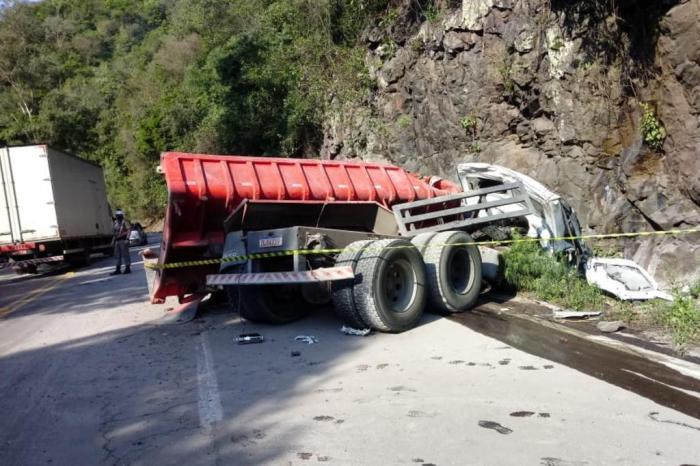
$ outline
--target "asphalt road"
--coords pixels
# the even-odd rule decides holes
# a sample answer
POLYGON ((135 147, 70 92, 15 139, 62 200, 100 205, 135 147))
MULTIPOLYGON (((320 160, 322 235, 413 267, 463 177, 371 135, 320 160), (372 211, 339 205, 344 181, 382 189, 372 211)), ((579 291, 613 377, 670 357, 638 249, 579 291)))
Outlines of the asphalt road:
POLYGON ((428 315, 417 329, 398 335, 374 334, 364 338, 342 335, 334 316, 321 312, 288 326, 274 327, 251 325, 227 310, 209 310, 190 324, 161 325, 166 307, 146 304, 147 294, 143 269, 134 252, 134 274, 110 278, 111 259, 98 260, 90 268, 35 278, 16 277, 8 271, 0 271, 0 465, 199 464, 245 465, 250 464, 458 465, 473 464, 553 465, 616 464, 700 464, 700 421, 556 362, 523 352, 448 319, 428 315), (263 344, 239 346, 234 341, 236 335, 256 331, 266 336, 263 344), (319 342, 311 345, 294 341, 295 335, 314 335, 319 342))

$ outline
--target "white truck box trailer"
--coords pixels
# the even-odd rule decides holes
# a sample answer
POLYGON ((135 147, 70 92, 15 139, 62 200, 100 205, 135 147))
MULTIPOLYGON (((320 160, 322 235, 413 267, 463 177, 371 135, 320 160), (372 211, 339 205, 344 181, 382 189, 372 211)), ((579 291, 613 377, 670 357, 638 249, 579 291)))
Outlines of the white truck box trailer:
POLYGON ((0 253, 5 260, 19 261, 61 256, 72 262, 83 262, 88 259, 91 252, 109 252, 112 234, 112 224, 102 169, 99 165, 44 145, 31 145, 0 148, 0 253))

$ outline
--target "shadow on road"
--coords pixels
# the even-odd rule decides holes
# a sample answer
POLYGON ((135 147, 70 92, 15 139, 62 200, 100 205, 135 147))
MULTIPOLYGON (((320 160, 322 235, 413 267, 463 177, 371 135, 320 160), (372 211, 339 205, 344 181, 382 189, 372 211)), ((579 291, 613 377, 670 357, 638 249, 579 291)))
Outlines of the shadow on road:
MULTIPOLYGON (((49 460, 55 464, 129 464, 136 461, 145 464, 199 464, 214 455, 227 459, 226 464, 276 463, 295 443, 299 432, 293 423, 283 425, 269 421, 302 393, 337 388, 324 386, 325 373, 334 369, 335 361, 363 346, 363 339, 354 337, 334 338, 339 326, 332 316, 316 315, 283 327, 262 327, 243 322, 219 308, 188 324, 167 326, 145 324, 18 352, 0 358, 0 413, 1 464, 45 464, 49 460), (213 380, 203 380, 207 373, 206 363, 214 369, 214 389, 222 405, 220 417, 203 423, 209 393, 201 390, 213 380), (264 346, 239 346, 233 341, 236 335, 254 331, 266 335, 264 346), (305 346, 293 340, 298 333, 313 333, 325 344, 305 346), (202 362, 202 351, 209 351, 211 361, 202 362), (265 444, 265 448, 247 448, 255 444, 265 444), (302 354, 292 357, 293 350, 302 354)), ((66 317, 66 325, 70 325, 67 314, 84 312, 104 306, 113 297, 108 293, 93 293, 85 292, 91 304, 70 304, 68 297, 58 298, 49 312, 66 317)), ((128 287, 129 300, 143 300, 145 291, 128 287)), ((321 406, 309 406, 309 417, 325 414, 321 406)), ((331 391, 328 396, 338 396, 338 392, 331 391)))
MULTIPOLYGON (((136 461, 145 464, 201 464, 218 455, 228 464, 276 462, 295 445, 306 418, 297 423, 273 421, 303 394, 330 390, 327 396, 342 396, 342 391, 325 385, 326 374, 335 370, 337 361, 363 347, 365 339, 340 335, 338 320, 326 309, 295 323, 279 327, 261 326, 242 321, 227 308, 210 308, 193 322, 179 325, 160 325, 157 321, 165 306, 149 306, 143 265, 132 248, 132 275, 110 276, 114 260, 99 260, 28 306, 0 320, 0 329, 19 328, 25 321, 40 327, 17 347, 0 346, 0 413, 0 464, 129 464, 136 461), (263 345, 236 345, 233 339, 241 333, 259 332, 266 336, 263 345), (307 345, 293 341, 298 334, 314 334, 323 344, 307 345), (212 392, 219 398, 220 410, 212 415, 208 406, 212 392), (98 332, 92 330, 93 321, 108 329, 107 321, 122 329, 98 332), (152 316, 152 322, 143 323, 143 313, 152 316)), ((322 406, 309 406, 309 417, 324 415, 322 406)))

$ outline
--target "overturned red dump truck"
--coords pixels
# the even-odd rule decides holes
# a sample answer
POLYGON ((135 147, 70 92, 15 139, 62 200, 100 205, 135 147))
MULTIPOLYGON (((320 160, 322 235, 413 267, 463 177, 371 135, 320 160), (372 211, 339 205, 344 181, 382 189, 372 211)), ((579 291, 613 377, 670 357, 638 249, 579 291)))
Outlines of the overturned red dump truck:
POLYGON ((527 215, 532 209, 520 183, 503 184, 465 193, 459 185, 437 177, 425 178, 394 166, 376 163, 240 156, 205 155, 169 152, 162 154, 160 167, 168 186, 168 201, 160 254, 148 264, 155 271, 150 301, 160 303, 168 296, 177 296, 181 302, 196 299, 211 291, 226 291, 232 304, 244 318, 257 322, 282 323, 297 319, 316 306, 332 305, 342 320, 353 327, 398 332, 411 328, 419 321, 427 305, 440 312, 458 312, 472 307, 481 288, 481 258, 468 232, 496 220, 527 215), (489 208, 510 205, 509 213, 489 214, 489 208), (483 202, 484 196, 496 192, 504 194, 500 200, 483 202))

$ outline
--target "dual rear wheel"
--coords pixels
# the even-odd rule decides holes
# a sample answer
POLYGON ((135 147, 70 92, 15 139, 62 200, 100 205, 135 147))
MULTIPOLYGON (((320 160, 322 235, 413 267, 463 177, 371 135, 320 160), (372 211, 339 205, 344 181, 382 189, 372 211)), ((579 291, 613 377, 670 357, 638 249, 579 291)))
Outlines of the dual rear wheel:
MULTIPOLYGON (((351 266, 355 274, 354 280, 331 282, 331 298, 335 311, 344 322, 354 328, 370 328, 385 332, 401 332, 415 327, 421 319, 426 308, 443 313, 460 312, 471 308, 477 300, 481 286, 481 258, 478 250, 468 233, 455 231, 417 235, 412 241, 401 239, 365 240, 351 243, 337 257, 335 266, 351 266)), ((231 304, 238 309, 242 317, 255 322, 282 324, 298 319, 309 313, 314 304, 309 301, 298 285, 256 286, 228 287, 231 304)))
POLYGON ((333 304, 338 315, 348 324, 357 328, 370 328, 387 332, 401 332, 414 327, 420 320, 425 308, 442 313, 453 313, 471 309, 478 298, 481 288, 481 256, 470 235, 459 231, 420 234, 409 242, 403 239, 393 239, 357 242, 348 246, 338 258, 342 265, 351 265, 355 273, 355 281, 337 282, 333 285, 333 304))
POLYGON ((375 241, 351 243, 339 257, 352 257, 344 265, 351 265, 356 276, 353 281, 335 282, 332 297, 336 313, 350 325, 357 328, 370 328, 387 332, 401 332, 414 327, 420 320, 423 314, 427 297, 426 290, 426 273, 420 253, 409 241, 402 239, 387 239, 375 241))

